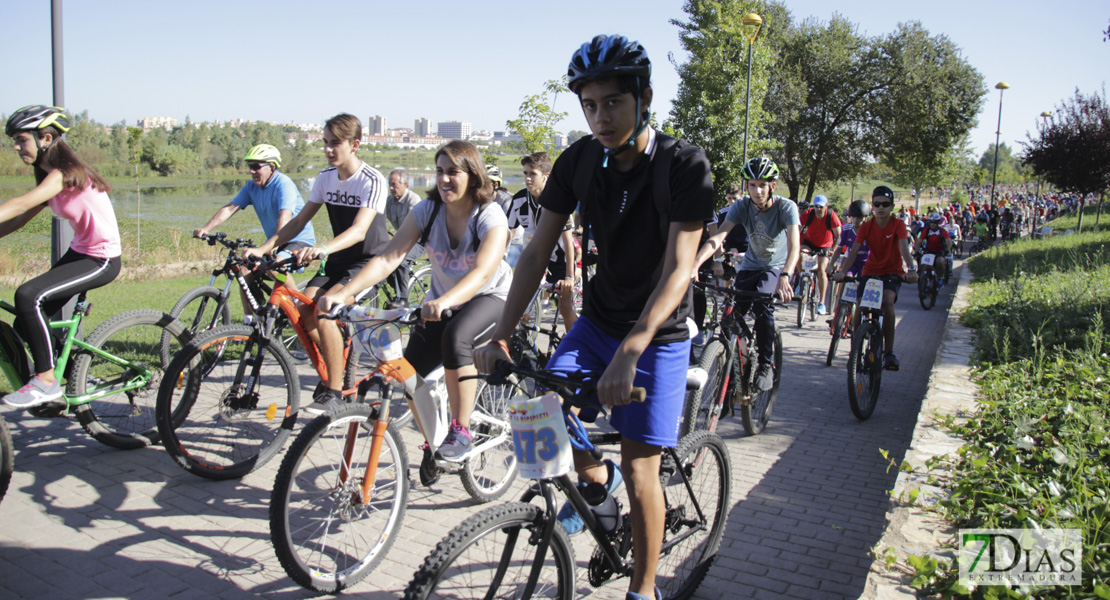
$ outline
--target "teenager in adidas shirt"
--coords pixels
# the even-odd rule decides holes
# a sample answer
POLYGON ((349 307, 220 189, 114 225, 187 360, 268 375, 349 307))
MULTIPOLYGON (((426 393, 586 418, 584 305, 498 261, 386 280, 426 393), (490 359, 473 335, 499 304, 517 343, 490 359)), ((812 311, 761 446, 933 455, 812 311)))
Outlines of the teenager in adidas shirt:
MULTIPOLYGON (((712 182, 708 159, 699 148, 667 138, 648 127, 651 101, 650 62, 642 45, 622 37, 601 35, 580 47, 568 67, 568 85, 577 96, 594 137, 578 141, 560 156, 539 201, 544 210, 531 242, 520 257, 506 306, 490 344, 479 349, 475 356, 479 371, 492 372, 497 360, 509 360, 506 343, 540 280, 568 217, 581 204, 598 251, 597 272, 587 283, 582 314, 547 365, 553 371, 603 373, 598 384, 599 403, 612 407, 609 421, 621 434, 621 470, 610 461, 596 462, 586 453, 574 453, 581 486, 588 481, 604 485, 611 494, 624 478, 628 481, 633 552, 636 560, 626 596, 628 600, 660 598, 655 582, 665 524, 665 506, 659 474, 662 447, 677 444, 690 346, 691 288, 689 275, 703 226, 714 218, 712 182), (675 144, 669 171, 669 203, 663 216, 650 189, 660 146, 675 144), (580 170, 588 171, 589 182, 584 197, 578 197, 575 182, 580 170), (630 403, 632 386, 646 387, 646 402, 630 403), (598 159, 583 165, 586 156, 598 159)), ((564 527, 581 530, 575 511, 566 507, 559 514, 564 527)))
MULTIPOLYGON (((246 254, 263 255, 296 236, 317 213, 322 206, 326 205, 334 237, 329 241, 299 250, 297 255, 301 265, 316 260, 326 260, 324 273, 309 280, 304 294, 315 300, 330 290, 347 282, 366 265, 370 258, 380 253, 390 241, 384 214, 388 189, 386 178, 357 157, 362 131, 358 117, 343 113, 329 119, 324 128, 325 155, 330 166, 318 174, 306 206, 260 248, 249 250, 246 254)), ((317 315, 326 313, 318 309, 316 314, 307 307, 301 307, 302 323, 321 350, 328 375, 325 388, 315 399, 307 412, 322 412, 332 403, 342 401, 343 341, 339 326, 332 320, 318 320, 317 315)))

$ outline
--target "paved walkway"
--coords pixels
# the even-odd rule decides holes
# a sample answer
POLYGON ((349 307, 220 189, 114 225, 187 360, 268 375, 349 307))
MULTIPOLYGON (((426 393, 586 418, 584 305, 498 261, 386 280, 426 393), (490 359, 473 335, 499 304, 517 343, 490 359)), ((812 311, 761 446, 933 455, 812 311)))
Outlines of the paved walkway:
MULTIPOLYGON (((210 482, 181 471, 159 447, 126 453, 99 445, 69 419, 43 420, 4 408, 16 445, 16 474, 0 508, 0 598, 249 598, 292 599, 313 597, 286 577, 270 546, 267 521, 268 497, 280 458, 240 481, 210 482)), ((857 598, 863 593, 872 558, 867 554, 882 536, 896 471, 889 471, 880 449, 899 461, 909 446, 951 301, 948 288, 934 310, 922 311, 912 286, 907 286, 897 307, 899 321, 896 348, 903 370, 883 376, 883 394, 874 415, 862 424, 853 417, 846 402, 845 343, 833 368, 823 367, 829 337, 822 319, 799 331, 783 310, 778 320, 784 331, 785 377, 772 420, 765 433, 750 439, 736 420, 723 422, 720 432, 730 447, 733 467, 733 506, 718 559, 696 598, 857 598)), ((369 599, 396 598, 426 554, 454 525, 477 510, 456 478, 445 477, 431 490, 414 485, 402 535, 378 570, 344 596, 369 599)), ((575 540, 581 594, 591 594, 583 571, 592 549, 581 535, 575 540)), ((622 598, 624 585, 618 581, 592 594, 590 598, 622 598)), ((406 431, 410 460, 417 456, 417 432, 406 431)))

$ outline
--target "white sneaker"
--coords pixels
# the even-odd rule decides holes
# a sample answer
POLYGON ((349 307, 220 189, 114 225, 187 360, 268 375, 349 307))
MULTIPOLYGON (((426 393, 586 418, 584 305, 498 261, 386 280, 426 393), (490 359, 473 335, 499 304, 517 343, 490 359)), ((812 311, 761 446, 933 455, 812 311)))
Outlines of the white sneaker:
POLYGON ((6 405, 19 408, 28 408, 52 402, 63 397, 60 382, 56 381, 52 384, 47 384, 36 375, 25 385, 17 391, 4 396, 2 400, 6 405))

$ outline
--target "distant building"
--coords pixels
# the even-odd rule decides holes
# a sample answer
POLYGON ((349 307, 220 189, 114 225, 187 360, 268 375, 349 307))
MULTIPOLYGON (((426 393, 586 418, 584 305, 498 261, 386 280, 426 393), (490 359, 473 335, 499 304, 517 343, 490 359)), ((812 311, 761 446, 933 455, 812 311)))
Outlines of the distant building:
POLYGON ((437 128, 439 137, 454 140, 466 140, 470 136, 472 127, 470 122, 463 122, 454 121, 450 122, 439 122, 437 128))
POLYGON ((177 121, 175 118, 167 117, 149 117, 138 120, 138 126, 141 127, 145 132, 155 128, 161 128, 168 131, 171 130, 177 126, 177 121))
POLYGON ((414 135, 417 137, 423 137, 431 135, 431 127, 429 119, 425 118, 420 118, 415 120, 414 127, 414 135))
POLYGON ((414 135, 414 130, 410 128, 392 128, 394 129, 389 129, 383 134, 387 136, 400 137, 409 137, 414 135))
POLYGON ((563 149, 569 147, 568 136, 560 134, 555 134, 553 137, 553 144, 555 148, 559 149, 563 149))
POLYGON ((369 119, 369 124, 368 135, 377 136, 385 135, 387 128, 387 122, 385 117, 379 116, 374 116, 369 119))

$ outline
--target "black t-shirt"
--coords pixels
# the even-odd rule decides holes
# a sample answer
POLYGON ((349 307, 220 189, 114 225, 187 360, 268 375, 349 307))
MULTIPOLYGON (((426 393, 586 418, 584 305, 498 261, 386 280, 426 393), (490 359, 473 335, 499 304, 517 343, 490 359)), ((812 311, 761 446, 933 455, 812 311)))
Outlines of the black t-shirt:
MULTIPOLYGON (((540 200, 544 209, 568 215, 578 208, 580 200, 587 203, 587 214, 593 239, 598 249, 597 273, 588 282, 585 292, 583 313, 609 335, 622 339, 631 331, 661 278, 667 241, 660 229, 660 219, 652 194, 652 173, 660 136, 656 135, 650 158, 644 157, 628 173, 618 173, 614 167, 602 168, 600 163, 590 166, 577 164, 590 138, 577 141, 558 158, 540 200), (579 168, 593 168, 591 188, 586 199, 576 198, 574 191, 575 172, 579 168)), ((669 222, 709 222, 715 218, 713 188, 709 162, 701 149, 679 140, 670 170, 670 187, 669 222)), ((686 322, 691 315, 692 293, 689 287, 678 308, 660 327, 651 343, 669 343, 686 339, 691 335, 686 322)))

